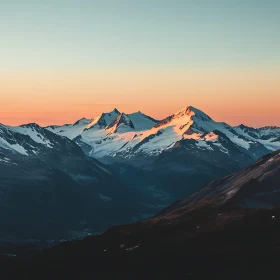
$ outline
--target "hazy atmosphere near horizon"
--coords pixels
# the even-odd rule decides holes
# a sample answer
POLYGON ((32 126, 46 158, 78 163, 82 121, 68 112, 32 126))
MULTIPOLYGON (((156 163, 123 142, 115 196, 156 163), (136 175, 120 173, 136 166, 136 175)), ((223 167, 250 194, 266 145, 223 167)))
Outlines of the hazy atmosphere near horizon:
POLYGON ((44 125, 71 123, 83 117, 91 118, 102 112, 110 111, 116 107, 119 111, 129 113, 139 110, 157 119, 162 119, 186 106, 191 105, 202 110, 218 121, 225 121, 232 125, 244 124, 256 127, 268 125, 280 125, 279 95, 280 87, 279 71, 280 67, 280 2, 276 0, 263 1, 255 0, 217 1, 199 0, 195 1, 183 0, 174 1, 168 0, 47 0, 0 0, 1 60, 0 81, 1 109, 0 122, 11 125, 34 122, 44 125))

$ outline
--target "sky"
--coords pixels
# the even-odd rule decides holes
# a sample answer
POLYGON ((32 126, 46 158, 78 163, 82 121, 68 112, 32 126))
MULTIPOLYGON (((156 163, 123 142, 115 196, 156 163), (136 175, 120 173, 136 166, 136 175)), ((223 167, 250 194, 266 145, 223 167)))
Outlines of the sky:
POLYGON ((33 122, 43 125, 71 123, 83 117, 91 118, 102 112, 110 111, 114 108, 129 113, 139 110, 159 120, 189 105, 199 108, 216 120, 236 125, 241 123, 257 127, 267 125, 280 125, 280 0, 237 0, 233 1, 223 0, 90 0, 0 0, 0 122, 12 125, 33 122))

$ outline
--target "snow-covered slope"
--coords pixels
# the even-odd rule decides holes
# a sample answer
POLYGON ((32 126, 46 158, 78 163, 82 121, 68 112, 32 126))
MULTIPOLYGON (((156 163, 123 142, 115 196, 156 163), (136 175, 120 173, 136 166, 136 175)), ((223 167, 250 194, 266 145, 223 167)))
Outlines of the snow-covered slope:
POLYGON ((243 125, 239 125, 241 126, 234 127, 234 129, 238 134, 242 135, 247 138, 252 140, 257 141, 265 146, 270 150, 274 151, 275 150, 280 149, 280 127, 273 126, 269 126, 256 129, 254 128, 243 125))
POLYGON ((138 111, 138 112, 133 113, 131 114, 127 114, 127 115, 132 122, 135 128, 135 130, 139 131, 151 129, 154 125, 158 123, 158 121, 138 111))
POLYGON ((112 111, 107 113, 103 113, 91 119, 84 118, 78 121, 73 124, 66 124, 62 126, 51 126, 45 127, 49 130, 57 134, 73 139, 81 135, 88 137, 95 141, 99 138, 99 140, 103 137, 109 133, 122 133, 134 130, 135 131, 140 131, 147 130, 153 127, 158 121, 144 114, 139 111, 134 113, 129 114, 121 113, 116 109, 112 111), (119 126, 116 130, 111 128, 118 122, 117 126, 119 126), (119 122, 128 123, 123 125, 119 122))
POLYGON ((82 118, 73 124, 66 124, 62 126, 51 126, 45 127, 50 131, 60 135, 65 136, 71 139, 73 139, 80 135, 86 130, 98 130, 106 128, 110 123, 120 115, 120 112, 116 109, 115 109, 111 112, 107 113, 103 113, 91 119, 82 118))
POLYGON ((128 116, 124 113, 121 113, 118 117, 109 124, 105 129, 110 134, 117 133, 122 133, 131 131, 135 130, 135 128, 132 122, 128 116))
POLYGON ((99 129, 104 129, 121 114, 120 113, 117 109, 115 109, 111 112, 107 113, 103 113, 92 119, 92 122, 87 126, 85 130, 89 130, 94 129, 94 130, 99 129))
MULTIPOLYGON (((216 122, 203 112, 191 106, 183 109, 157 123, 149 129, 143 130, 136 130, 141 127, 138 123, 134 127, 128 126, 130 129, 123 130, 120 132, 116 129, 110 130, 110 137, 106 132, 108 128, 103 131, 99 130, 92 134, 84 133, 81 134, 81 140, 92 146, 92 154, 100 158, 104 156, 120 154, 131 157, 138 153, 144 153, 148 155, 157 155, 166 150, 170 149, 179 141, 186 139, 191 139, 195 140, 197 149, 212 149, 210 145, 216 145, 222 153, 227 153, 227 149, 223 146, 225 145, 219 141, 219 137, 215 131, 221 132, 235 145, 246 153, 251 153, 254 159, 268 152, 267 148, 264 142, 246 136, 241 133, 238 133, 237 129, 232 127, 225 123, 216 122)), ((128 115, 133 125, 133 119, 136 115, 135 113, 132 117, 128 115)))
POLYGON ((128 157, 133 157, 139 153, 153 156, 158 155, 165 151, 172 149, 178 141, 189 139, 195 140, 195 147, 199 150, 211 150, 215 146, 223 153, 228 153, 228 149, 225 146, 225 141, 221 142, 219 133, 227 137, 228 141, 234 145, 244 153, 255 159, 272 150, 280 149, 280 128, 276 127, 267 127, 256 129, 243 126, 233 127, 223 122, 216 122, 206 114, 199 109, 189 106, 175 113, 160 121, 156 121, 150 117, 138 112, 131 114, 120 113, 117 109, 109 113, 104 113, 90 120, 86 120, 64 127, 48 127, 48 129, 61 135, 65 135, 74 140, 82 147, 86 147, 86 152, 90 155, 98 158, 119 156, 128 157))
POLYGON ((66 137, 63 137, 49 131, 50 130, 45 129, 34 123, 17 126, 6 126, 0 123, 0 151, 8 158, 9 154, 18 156, 36 156, 40 154, 46 154, 51 151, 60 153, 63 149, 65 151, 77 148, 77 145, 72 141, 66 137))
POLYGON ((53 133, 54 139, 47 136, 50 132, 42 128, 35 124, 29 124, 16 127, 7 126, 0 124, 0 150, 10 152, 27 156, 37 154, 39 149, 42 147, 46 147, 51 148, 56 144, 54 140, 57 136, 53 133))
POLYGON ((46 131, 38 125, 34 123, 30 123, 32 124, 27 124, 16 127, 9 127, 10 130, 21 134, 29 136, 32 140, 36 142, 44 145, 50 148, 52 148, 54 144, 49 138, 46 131))
POLYGON ((24 155, 28 155, 27 153, 25 139, 19 136, 21 135, 17 133, 15 133, 7 127, 1 124, 0 125, 0 151, 5 151, 5 150, 9 151, 13 153, 18 153, 24 155))
POLYGON ((67 124, 60 126, 50 126, 46 127, 46 129, 59 135, 69 137, 67 138, 72 139, 76 137, 81 134, 84 129, 89 125, 90 125, 93 120, 84 118, 78 121, 73 124, 67 124))
POLYGON ((135 137, 135 134, 139 134, 152 128, 158 121, 144 114, 139 111, 131 114, 120 113, 117 109, 115 109, 108 113, 103 113, 91 119, 82 119, 73 124, 69 124, 61 126, 51 126, 45 127, 50 131, 63 136, 73 139, 82 147, 87 150, 87 153, 92 156, 101 158, 118 150, 135 137))

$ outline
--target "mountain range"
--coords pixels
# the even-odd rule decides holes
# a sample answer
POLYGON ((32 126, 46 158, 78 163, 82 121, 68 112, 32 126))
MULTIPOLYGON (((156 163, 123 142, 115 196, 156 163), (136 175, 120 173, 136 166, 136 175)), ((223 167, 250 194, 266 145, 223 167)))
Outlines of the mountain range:
POLYGON ((17 127, 12 127, 0 125, 0 240, 58 239, 69 239, 102 232, 114 224, 132 222, 152 215, 155 211, 144 205, 157 204, 142 191, 130 187, 116 172, 92 157, 88 157, 76 143, 68 138, 57 135, 35 124, 28 124, 17 127))
POLYGON ((280 127, 249 128, 243 125, 233 127, 227 124, 215 121, 202 111, 191 106, 183 109, 162 120, 157 120, 140 112, 129 114, 122 113, 115 109, 109 113, 103 113, 91 119, 83 118, 72 124, 42 127, 34 123, 14 127, 0 124, 0 191, 1 224, 0 239, 65 239, 99 233, 114 225, 131 222, 151 217, 172 203, 198 191, 209 182, 247 167, 262 156, 280 148, 280 127))
POLYGON ((199 190, 207 183, 212 180, 239 170, 251 164, 260 157, 270 152, 280 148, 280 127, 274 127, 252 128, 242 125, 234 127, 222 122, 217 122, 199 109, 191 106, 184 108, 160 121, 154 119, 140 112, 129 114, 121 113, 116 109, 109 113, 104 113, 92 119, 83 119, 69 125, 47 127, 47 129, 60 135, 67 136, 79 145, 87 155, 94 157, 107 164, 124 177, 129 184, 144 189, 150 193, 156 192, 155 195, 169 196, 173 199, 180 199, 185 196, 199 190))
POLYGON ((215 132, 225 135, 238 148, 252 157, 257 158, 262 153, 275 150, 280 147, 280 127, 265 127, 256 129, 242 125, 234 127, 222 122, 216 122, 203 112, 191 106, 189 106, 160 121, 158 121, 140 112, 129 114, 121 113, 116 109, 109 113, 104 113, 92 119, 82 119, 74 123, 61 126, 50 126, 46 128, 53 132, 90 146, 89 154, 97 158, 101 159, 108 156, 114 157, 118 156, 127 157, 132 157, 141 153, 148 156, 158 155, 174 147, 181 141, 193 139, 198 149, 204 149, 213 150, 213 145, 219 148, 220 152, 227 153, 228 151, 219 138, 222 137, 215 132))

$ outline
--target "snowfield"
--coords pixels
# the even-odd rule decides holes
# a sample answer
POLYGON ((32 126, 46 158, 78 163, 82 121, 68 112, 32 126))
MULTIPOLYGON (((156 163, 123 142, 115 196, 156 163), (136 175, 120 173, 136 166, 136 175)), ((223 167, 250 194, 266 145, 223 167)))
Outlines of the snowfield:
MULTIPOLYGON (((31 138, 32 140, 49 148, 53 148, 57 144, 48 138, 45 132, 47 130, 58 135, 67 137, 74 141, 82 147, 86 146, 88 155, 97 158, 122 156, 124 158, 130 158, 139 153, 149 156, 158 155, 165 151, 173 149, 180 142, 186 140, 194 140, 195 144, 190 147, 200 150, 207 150, 210 152, 219 149, 221 153, 230 155, 227 145, 232 145, 244 152, 251 154, 255 157, 258 152, 262 154, 280 149, 280 128, 271 126, 260 128, 253 128, 242 125, 234 127, 222 122, 216 122, 199 109, 190 106, 184 108, 162 120, 158 121, 140 112, 129 114, 122 113, 115 109, 110 112, 101 114, 91 119, 82 118, 74 123, 60 126, 50 126, 43 128, 35 124, 22 125, 17 127, 1 126, 5 133, 12 133, 25 135, 31 138)), ((36 154, 36 149, 32 149, 29 153, 22 145, 16 141, 10 141, 0 134, 0 147, 14 151, 23 155, 36 154)))
POLYGON ((122 155, 127 158, 139 153, 143 153, 147 155, 157 155, 174 147, 176 143, 186 139, 191 139, 196 141, 196 149, 202 149, 213 150, 210 143, 219 148, 222 153, 229 154, 228 150, 225 146, 225 142, 221 140, 220 132, 226 137, 236 146, 249 152, 252 149, 275 150, 280 148, 280 128, 276 127, 269 127, 258 129, 250 128, 256 131, 254 137, 250 134, 246 133, 246 127, 234 127, 222 122, 216 122, 199 109, 189 106, 160 121, 158 121, 140 112, 129 114, 121 113, 116 109, 111 112, 102 114, 92 119, 92 121, 84 119, 84 122, 79 121, 75 124, 52 128, 48 127, 48 129, 62 135, 71 135, 71 139, 78 136, 80 141, 91 147, 90 155, 99 158, 110 156, 122 155))

